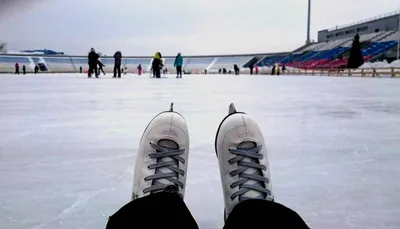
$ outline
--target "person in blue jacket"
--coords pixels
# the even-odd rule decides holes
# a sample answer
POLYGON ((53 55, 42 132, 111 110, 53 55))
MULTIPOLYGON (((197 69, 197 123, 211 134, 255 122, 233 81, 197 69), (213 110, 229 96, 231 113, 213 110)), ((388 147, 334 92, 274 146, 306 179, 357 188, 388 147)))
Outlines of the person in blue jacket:
POLYGON ((183 56, 182 58, 181 53, 178 53, 178 54, 175 59, 174 66, 175 67, 176 67, 177 74, 177 78, 182 78, 182 72, 183 60, 183 56))

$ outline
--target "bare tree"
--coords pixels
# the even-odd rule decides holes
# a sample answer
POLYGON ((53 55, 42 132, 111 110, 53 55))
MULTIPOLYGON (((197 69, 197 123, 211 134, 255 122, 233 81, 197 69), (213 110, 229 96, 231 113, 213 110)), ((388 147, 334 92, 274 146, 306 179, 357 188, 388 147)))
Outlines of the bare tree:
POLYGON ((0 53, 6 53, 7 51, 7 43, 3 42, 0 41, 0 53))
POLYGON ((21 13, 25 10, 29 10, 33 7, 41 3, 45 2, 45 0, 28 0, 30 1, 24 0, 0 0, 0 18, 6 17, 15 16, 14 13, 17 12, 21 13))

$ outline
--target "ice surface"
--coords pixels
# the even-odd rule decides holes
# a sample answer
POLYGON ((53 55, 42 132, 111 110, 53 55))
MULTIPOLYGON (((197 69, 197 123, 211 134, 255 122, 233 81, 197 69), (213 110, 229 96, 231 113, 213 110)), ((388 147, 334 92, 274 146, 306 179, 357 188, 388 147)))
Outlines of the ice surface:
MULTIPOLYGON (((0 229, 104 228, 108 217, 129 201, 133 176, 133 166, 139 139, 148 122, 159 112, 168 109, 171 101, 175 102, 175 109, 186 117, 191 135, 191 142, 187 189, 185 201, 201 228, 210 229, 223 228, 223 207, 222 190, 213 143, 217 127, 227 112, 229 103, 235 101, 237 109, 245 111, 258 121, 267 141, 272 171, 272 181, 277 201, 296 210, 312 228, 336 229, 341 228, 391 228, 400 229, 400 80, 390 79, 281 76, 244 76, 190 75, 178 80, 173 77, 166 79, 150 79, 147 75, 140 77, 131 75, 118 79, 112 79, 108 76, 98 79, 88 79, 83 75, 62 75, 14 76, 0 75, 0 229)), ((264 221, 268 226, 268 214, 265 219, 251 219, 264 221)))

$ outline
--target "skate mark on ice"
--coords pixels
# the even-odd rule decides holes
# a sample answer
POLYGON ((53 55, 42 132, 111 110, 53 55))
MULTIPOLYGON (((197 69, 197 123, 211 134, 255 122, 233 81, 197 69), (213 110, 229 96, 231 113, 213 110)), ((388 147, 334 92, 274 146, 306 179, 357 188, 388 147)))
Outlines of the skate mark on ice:
MULTIPOLYGON (((99 157, 87 159, 69 160, 61 161, 60 164, 67 165, 85 164, 89 163, 98 162, 111 161, 125 159, 129 158, 133 158, 135 156, 131 153, 129 154, 125 154, 116 156, 108 157, 99 157)), ((10 169, 30 168, 39 167, 43 167, 47 166, 54 167, 56 163, 52 162, 36 162, 34 163, 21 165, 16 163, 9 165, 1 166, 0 171, 2 170, 6 171, 10 169)))
POLYGON ((103 189, 101 190, 95 191, 90 194, 80 194, 79 196, 74 203, 70 206, 62 210, 61 213, 55 216, 43 223, 30 229, 41 229, 45 228, 50 224, 57 221, 61 220, 65 218, 72 213, 76 211, 80 210, 88 203, 90 199, 104 192, 108 191, 112 191, 114 189, 103 189))
MULTIPOLYGON (((328 164, 324 164, 312 166, 297 167, 293 169, 291 168, 287 169, 283 169, 284 173, 290 173, 296 172, 303 170, 313 170, 329 168, 338 168, 348 166, 352 166, 360 164, 373 163, 377 162, 376 161, 375 159, 370 159, 366 160, 350 162, 336 163, 328 164)), ((282 169, 281 165, 279 169, 282 169)), ((281 174, 282 176, 283 174, 283 173, 281 174)))

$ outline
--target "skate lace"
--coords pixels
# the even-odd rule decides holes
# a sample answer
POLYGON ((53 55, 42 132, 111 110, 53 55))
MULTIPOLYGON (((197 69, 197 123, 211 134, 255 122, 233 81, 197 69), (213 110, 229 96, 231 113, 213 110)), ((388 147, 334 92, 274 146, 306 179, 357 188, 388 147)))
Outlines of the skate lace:
POLYGON ((150 158, 156 159, 157 163, 148 166, 149 169, 156 169, 155 174, 145 177, 144 181, 152 181, 152 185, 149 187, 144 189, 143 191, 145 194, 150 192, 154 193, 155 192, 162 191, 168 186, 172 183, 178 187, 185 188, 182 182, 178 180, 179 175, 184 176, 186 172, 178 167, 179 162, 185 164, 185 159, 179 155, 184 155, 185 149, 169 149, 171 148, 161 146, 152 142, 149 143, 151 147, 157 151, 149 154, 150 158), (161 171, 162 168, 168 168, 171 172, 166 173, 161 171), (161 182, 161 179, 171 182, 167 184, 161 182), (162 160, 166 158, 168 160, 162 160))
POLYGON ((243 149, 231 148, 229 149, 230 153, 237 156, 227 161, 231 164, 237 163, 239 169, 234 170, 230 172, 230 176, 238 176, 240 180, 233 182, 230 186, 231 188, 235 188, 239 186, 239 190, 235 192, 230 196, 232 200, 239 196, 239 201, 250 199, 272 199, 272 195, 271 191, 265 187, 265 183, 269 183, 269 179, 262 176, 262 171, 266 171, 267 167, 259 163, 259 159, 263 159, 264 155, 260 154, 259 151, 263 148, 260 144, 259 146, 249 149, 243 149), (255 197, 249 197, 243 196, 250 191, 255 191, 259 193, 259 195, 255 197), (254 169, 256 170, 253 174, 244 173, 249 169, 254 169), (257 181, 252 184, 246 183, 249 181, 257 181))

